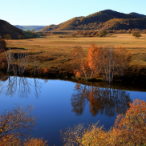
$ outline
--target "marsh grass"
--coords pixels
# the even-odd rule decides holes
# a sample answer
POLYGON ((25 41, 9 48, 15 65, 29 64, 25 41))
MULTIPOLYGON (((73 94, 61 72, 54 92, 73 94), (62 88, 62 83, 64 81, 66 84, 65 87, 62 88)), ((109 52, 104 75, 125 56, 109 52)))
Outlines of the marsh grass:
MULTIPOLYGON (((139 67, 146 68, 146 34, 141 34, 143 35, 139 39, 134 37, 130 34, 114 34, 110 35, 107 37, 78 37, 74 38, 68 37, 62 38, 58 37, 63 34, 56 34, 54 35, 48 36, 41 38, 28 39, 18 40, 8 40, 7 43, 7 47, 12 48, 12 53, 17 53, 25 51, 26 53, 30 54, 29 64, 28 64, 27 68, 33 70, 34 63, 34 59, 36 56, 36 63, 37 69, 43 73, 43 71, 47 68, 48 72, 57 73, 66 73, 65 76, 68 72, 72 72, 73 68, 73 61, 74 61, 71 55, 71 53, 73 50, 75 46, 81 46, 83 49, 85 57, 86 56, 88 52, 88 47, 89 49, 90 45, 94 43, 97 46, 119 46, 124 47, 130 51, 132 55, 132 60, 130 65, 133 66, 138 65, 139 67)), ((0 56, 0 57, 5 58, 5 54, 3 52, 0 56)))

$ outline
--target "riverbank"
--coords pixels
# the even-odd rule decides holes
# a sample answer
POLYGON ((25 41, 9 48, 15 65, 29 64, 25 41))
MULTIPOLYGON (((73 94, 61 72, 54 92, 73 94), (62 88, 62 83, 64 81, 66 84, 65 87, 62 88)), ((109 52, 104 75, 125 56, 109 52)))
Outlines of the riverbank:
MULTIPOLYGON (((116 77, 114 81, 121 81, 126 83, 139 84, 146 84, 146 62, 145 58, 146 54, 146 34, 141 34, 143 35, 139 39, 134 37, 130 34, 113 34, 109 37, 102 37, 104 38, 96 37, 65 37, 61 38, 59 33, 55 35, 48 36, 41 38, 30 39, 20 40, 11 40, 7 41, 7 47, 13 49, 11 51, 14 55, 18 54, 23 53, 28 57, 28 63, 25 70, 24 74, 25 76, 48 77, 68 79, 84 80, 84 77, 75 78, 74 70, 76 66, 74 64, 74 59, 72 56, 72 52, 75 46, 81 46, 84 52, 84 56, 85 60, 88 52, 88 49, 93 42, 97 46, 117 46, 124 47, 132 54, 132 59, 128 67, 125 71, 124 76, 120 78, 116 77)), ((1 65, 1 71, 6 72, 7 68, 5 52, 2 52, 0 58, 5 59, 1 65)), ((105 81, 101 79, 95 79, 95 81, 105 81)), ((13 72, 10 68, 10 73, 14 74, 13 72)), ((67 34, 62 34, 63 37, 67 34)))

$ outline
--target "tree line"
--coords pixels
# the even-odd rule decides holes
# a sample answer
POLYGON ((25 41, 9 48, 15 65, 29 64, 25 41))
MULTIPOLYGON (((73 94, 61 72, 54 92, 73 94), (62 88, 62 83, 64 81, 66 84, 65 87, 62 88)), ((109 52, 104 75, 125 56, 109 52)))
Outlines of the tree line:
POLYGON ((110 83, 111 82, 114 80, 114 76, 118 76, 121 77, 124 75, 124 71, 129 64, 131 60, 131 55, 129 51, 125 48, 121 47, 111 47, 113 46, 103 47, 96 46, 93 44, 89 47, 88 52, 88 53, 85 60, 83 50, 84 49, 78 46, 73 50, 73 52, 75 68, 74 70, 75 76, 83 76, 87 79, 86 80, 94 78, 101 77, 106 81, 110 83))

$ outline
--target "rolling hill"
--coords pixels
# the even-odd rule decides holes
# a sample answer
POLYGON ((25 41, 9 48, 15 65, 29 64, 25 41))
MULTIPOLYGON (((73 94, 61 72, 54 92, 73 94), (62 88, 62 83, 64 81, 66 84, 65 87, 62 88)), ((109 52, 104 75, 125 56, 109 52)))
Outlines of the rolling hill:
POLYGON ((4 39, 4 35, 10 34, 12 39, 18 39, 18 36, 21 35, 22 35, 26 38, 33 38, 38 36, 34 33, 30 31, 25 31, 18 28, 5 21, 0 19, 0 37, 1 35, 4 39))
POLYGON ((79 30, 104 29, 117 29, 115 30, 124 29, 132 29, 136 28, 141 29, 146 29, 146 15, 144 15, 132 12, 133 13, 126 14, 118 12, 111 10, 105 10, 89 15, 85 17, 76 17, 69 20, 65 22, 61 23, 57 25, 50 25, 45 27, 40 31, 65 30, 79 30))
POLYGON ((13 39, 18 38, 18 35, 23 35, 23 31, 20 29, 19 29, 16 27, 5 21, 0 19, 0 36, 2 36, 2 37, 7 34, 10 34, 12 38, 15 38, 13 39))

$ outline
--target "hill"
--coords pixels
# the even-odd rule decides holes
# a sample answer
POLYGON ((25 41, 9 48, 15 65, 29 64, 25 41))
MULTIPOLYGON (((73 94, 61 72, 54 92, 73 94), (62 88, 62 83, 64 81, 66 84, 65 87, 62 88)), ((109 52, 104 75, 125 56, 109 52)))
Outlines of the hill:
POLYGON ((111 10, 103 10, 105 11, 100 11, 96 13, 89 15, 85 17, 76 17, 69 20, 65 22, 61 23, 57 25, 52 25, 44 27, 41 31, 45 31, 60 30, 79 30, 102 29, 132 29, 136 28, 141 29, 146 29, 146 16, 141 14, 136 13, 132 13, 126 14, 118 12, 111 10))
POLYGON ((16 25, 14 26, 18 28, 26 31, 27 30, 33 30, 38 31, 44 28, 46 26, 24 26, 16 25))
POLYGON ((26 38, 34 38, 38 36, 33 32, 29 30, 28 31, 24 31, 16 27, 5 21, 0 19, 0 37, 1 35, 4 39, 4 35, 9 34, 10 34, 12 39, 18 39, 19 34, 20 35, 23 35, 25 39, 26 38))
POLYGON ((10 34, 13 39, 14 37, 14 39, 18 37, 18 35, 23 35, 23 31, 20 29, 19 29, 16 27, 5 21, 0 19, 0 36, 2 36, 2 37, 7 34, 10 34))
POLYGON ((146 15, 140 14, 134 12, 130 13, 130 14, 140 17, 146 17, 146 15))

